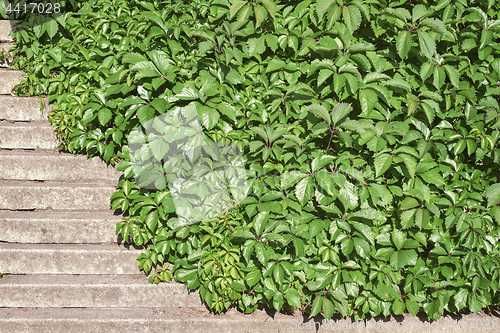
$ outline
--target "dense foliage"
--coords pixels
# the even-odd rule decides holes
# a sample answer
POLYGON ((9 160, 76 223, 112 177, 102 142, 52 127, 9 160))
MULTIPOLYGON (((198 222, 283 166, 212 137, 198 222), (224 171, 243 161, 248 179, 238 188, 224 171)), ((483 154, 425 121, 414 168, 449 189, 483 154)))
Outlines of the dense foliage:
MULTIPOLYGON (((30 16, 15 35, 18 45, 17 66, 27 71, 27 83, 18 90, 30 94, 47 94, 54 105, 50 118, 68 152, 100 156, 126 173, 111 200, 112 207, 124 211, 124 220, 116 227, 126 240, 146 247, 138 262, 153 283, 174 279, 198 290, 203 300, 217 313, 234 304, 243 311, 252 312, 261 303, 278 310, 296 307, 307 313, 331 318, 335 312, 356 317, 423 312, 435 320, 446 311, 456 313, 466 309, 474 312, 500 305, 500 186, 499 182, 500 6, 496 1, 463 0, 419 1, 352 0, 256 1, 213 0, 171 1, 93 0, 66 5, 67 12, 52 21, 30 16), (188 226, 176 226, 176 216, 169 190, 141 189, 134 180, 126 138, 134 128, 178 108, 196 108, 207 141, 236 143, 242 150, 252 191, 239 205, 219 216, 188 226)), ((165 154, 160 141, 153 155, 165 154)))

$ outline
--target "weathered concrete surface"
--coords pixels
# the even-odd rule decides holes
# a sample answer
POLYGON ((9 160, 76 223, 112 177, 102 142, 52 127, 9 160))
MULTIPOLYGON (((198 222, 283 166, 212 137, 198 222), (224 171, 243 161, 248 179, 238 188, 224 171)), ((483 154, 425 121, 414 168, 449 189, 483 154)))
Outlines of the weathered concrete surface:
POLYGON ((23 81, 23 75, 22 77, 23 72, 18 70, 2 69, 0 67, 0 95, 11 95, 11 92, 15 85, 23 81))
POLYGON ((85 209, 90 211, 95 210, 107 210, 110 208, 109 201, 110 196, 115 192, 114 184, 110 182, 107 183, 101 182, 98 185, 89 183, 75 183, 41 182, 9 181, 0 181, 0 209, 11 210, 47 210, 51 209, 68 210, 74 210, 85 209))
POLYGON ((235 333, 249 332, 270 333, 299 332, 318 333, 330 332, 345 333, 461 333, 497 333, 498 330, 479 328, 474 326, 489 323, 490 328, 493 320, 499 317, 483 315, 468 315, 458 320, 458 327, 451 326, 453 318, 445 317, 436 322, 424 322, 410 315, 405 315, 400 319, 389 318, 385 323, 380 319, 376 320, 372 319, 363 323, 354 323, 351 327, 349 319, 332 321, 327 325, 320 325, 321 321, 308 320, 298 313, 294 315, 275 314, 271 316, 260 310, 248 315, 231 310, 224 314, 216 316, 211 314, 206 310, 197 308, 141 309, 68 309, 42 308, 40 309, 0 309, 0 333, 48 332, 59 333, 87 332, 92 333, 102 332, 111 333, 136 332, 179 333, 210 333, 214 332, 235 333))
POLYGON ((17 21, 1 20, 0 21, 0 42, 11 42, 13 41, 12 36, 10 36, 11 31, 13 27, 17 21))
POLYGON ((17 97, 5 95, 0 95, 0 120, 21 121, 35 121, 46 120, 48 112, 44 114, 40 111, 40 103, 37 97, 17 97))
POLYGON ((44 149, 53 150, 57 149, 58 143, 52 127, 48 122, 37 122, 15 123, 0 122, 0 148, 15 149, 44 149))
POLYGON ((105 162, 98 158, 89 159, 82 155, 75 156, 70 154, 47 150, 0 150, 0 179, 23 180, 28 180, 74 181, 91 180, 95 182, 100 180, 115 181, 116 184, 119 179, 121 174, 112 166, 106 166, 105 162))
POLYGON ((20 243, 31 244, 46 244, 55 243, 66 244, 76 243, 97 244, 116 243, 118 238, 115 234, 115 228, 117 223, 123 219, 121 215, 115 215, 110 211, 98 211, 94 212, 82 211, 71 211, 67 212, 55 211, 0 211, 0 242, 20 243))
POLYGON ((143 274, 131 275, 41 275, 37 276, 29 275, 13 275, 0 279, 0 307, 21 307, 25 308, 42 307, 62 307, 105 308, 143 308, 196 307, 205 308, 200 299, 199 293, 189 293, 185 285, 177 283, 150 284, 143 274))
POLYGON ((137 264, 137 258, 141 252, 132 248, 128 249, 121 245, 113 244, 101 245, 73 244, 20 244, 0 243, 0 272, 8 274, 140 274, 137 264))

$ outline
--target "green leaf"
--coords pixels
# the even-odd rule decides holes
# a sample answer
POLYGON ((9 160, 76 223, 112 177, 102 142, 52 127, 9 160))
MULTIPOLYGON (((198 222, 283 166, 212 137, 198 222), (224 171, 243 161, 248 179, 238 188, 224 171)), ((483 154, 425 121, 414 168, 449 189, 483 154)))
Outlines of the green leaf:
POLYGON ((386 301, 392 301, 392 300, 400 298, 401 296, 397 290, 391 285, 382 284, 378 284, 376 288, 374 289, 374 293, 383 300, 386 301))
POLYGON ((262 275, 260 270, 255 268, 245 275, 245 280, 249 287, 252 287, 258 283, 261 279, 262 275))
POLYGON ((408 265, 412 266, 416 264, 417 258, 418 256, 415 250, 402 250, 398 251, 395 251, 391 254, 390 259, 390 265, 397 269, 400 269, 408 265))
POLYGON ((400 315, 404 313, 406 307, 404 302, 402 300, 398 299, 397 299, 393 302, 392 307, 392 308, 394 315, 400 315))
POLYGON ((234 232, 230 235, 233 237, 242 238, 252 239, 256 236, 249 231, 245 230, 239 230, 234 232))
POLYGON ((422 55, 428 58, 433 58, 436 51, 436 47, 434 39, 426 32, 418 30, 417 33, 419 39, 420 51, 422 55))
POLYGON ((322 188, 326 190, 327 194, 334 198, 337 196, 335 188, 337 184, 335 178, 327 171, 323 169, 315 173, 315 177, 318 185, 322 188))
POLYGON ((363 239, 356 237, 353 242, 354 244, 354 248, 355 250, 361 258, 368 259, 369 259, 370 255, 370 245, 363 239))
POLYGON ((311 311, 309 317, 310 318, 311 318, 317 315, 321 311, 323 304, 323 299, 326 297, 317 295, 316 296, 312 304, 311 311))
POLYGON ((331 319, 333 316, 335 312, 335 306, 331 300, 327 297, 323 297, 323 308, 322 306, 323 313, 326 319, 331 319))
POLYGON ((431 18, 427 18, 421 21, 420 21, 419 25, 427 27, 431 30, 438 33, 444 34, 448 33, 445 24, 440 20, 431 18))
POLYGON ((444 179, 443 178, 436 167, 424 173, 420 174, 420 177, 429 184, 440 185, 445 185, 444 179))
POLYGON ((414 6, 412 12, 412 24, 415 24, 416 22, 417 21, 423 17, 425 17, 429 13, 425 6, 421 4, 417 4, 419 5, 414 6))
POLYGON ((101 125, 102 126, 106 125, 111 119, 112 117, 112 112, 107 108, 101 108, 98 112, 98 116, 99 122, 101 125))
POLYGON ((375 244, 375 238, 374 233, 371 227, 359 222, 353 221, 352 220, 348 222, 356 229, 365 237, 367 238, 370 243, 371 243, 373 247, 375 244))
POLYGON ((420 307, 418 304, 418 303, 411 299, 406 299, 405 302, 406 303, 406 307, 408 310, 408 312, 414 316, 418 316, 417 315, 420 309, 420 307))
POLYGON ((497 205, 500 201, 500 182, 496 184, 490 185, 487 189, 485 193, 488 200, 488 208, 497 205))
POLYGON ((398 154, 397 157, 401 159, 405 165, 411 177, 413 178, 416 173, 417 165, 417 160, 412 156, 405 154, 398 154))
POLYGON ((333 6, 337 6, 335 0, 317 0, 316 5, 316 10, 318 17, 318 18, 320 22, 326 12, 333 6))
POLYGON ((453 67, 449 65, 444 65, 444 68, 447 73, 451 83, 454 87, 459 88, 459 79, 460 75, 458 71, 453 67))
POLYGON ((338 103, 333 109, 331 115, 331 119, 333 123, 334 126, 342 119, 348 115, 353 109, 350 103, 338 103))
POLYGON ((465 308, 466 308, 468 301, 468 297, 469 293, 467 289, 463 288, 462 288, 454 295, 455 305, 455 306, 459 311, 465 308))
POLYGON ((254 6, 256 21, 256 28, 258 28, 264 21, 267 17, 268 12, 267 11, 263 6, 254 6))
POLYGON ((326 108, 322 105, 318 104, 314 104, 307 106, 302 109, 306 112, 311 112, 316 116, 319 118, 323 119, 330 127, 331 123, 331 119, 326 108))
POLYGON ((264 6, 272 17, 275 18, 278 8, 277 4, 274 1, 270 0, 259 0, 264 6))
POLYGON ((384 172, 388 170, 391 165, 393 160, 393 156, 390 154, 386 153, 376 156, 374 162, 377 177, 384 173, 384 172))
POLYGON ((410 209, 412 210, 404 211, 401 215, 401 224, 402 228, 407 229, 413 226, 413 218, 417 210, 418 209, 410 209))
POLYGON ((398 250, 401 250, 406 239, 406 234, 403 232, 397 229, 394 229, 392 233, 392 240, 394 244, 398 250))
POLYGON ((301 296, 299 292, 297 290, 293 289, 287 289, 283 294, 284 297, 290 305, 297 308, 301 308, 301 296))
POLYGON ((197 108, 197 109, 200 121, 203 126, 204 127, 209 130, 211 129, 218 123, 220 116, 218 111, 209 107, 199 104, 198 103, 197 108))
POLYGON ((371 89, 360 89, 359 92, 359 100, 361 105, 361 109, 363 114, 368 114, 368 112, 372 110, 377 104, 378 100, 378 96, 376 92, 371 89))
POLYGON ((384 15, 396 18, 406 23, 408 18, 412 17, 411 16, 407 9, 401 8, 397 8, 387 7, 389 8, 385 8, 382 12, 382 15, 384 15))
POLYGON ((267 212, 262 212, 258 214, 253 223, 253 227, 258 237, 259 236, 260 237, 263 233, 269 219, 269 213, 267 212))
POLYGON ((295 194, 299 201, 302 206, 305 206, 307 202, 311 199, 314 193, 314 181, 312 177, 308 176, 307 177, 302 179, 296 186, 295 190, 295 194))
POLYGON ((247 45, 248 49, 248 53, 251 55, 262 54, 266 49, 265 42, 265 38, 261 37, 259 38, 252 38, 248 40, 247 45))
POLYGON ((361 13, 357 7, 350 5, 348 6, 344 6, 343 9, 343 18, 344 22, 348 29, 351 34, 358 29, 361 23, 362 17, 361 18, 361 13))
POLYGON ((354 243, 352 239, 345 238, 344 241, 341 242, 341 250, 344 255, 347 256, 353 251, 354 247, 354 243))
POLYGON ((411 32, 406 30, 401 30, 396 39, 396 45, 398 52, 399 55, 401 59, 405 59, 411 47, 412 41, 412 34, 411 32))
POLYGON ((407 92, 411 92, 411 88, 409 84, 404 80, 400 78, 394 78, 384 82, 385 85, 392 86, 406 90, 407 92))
POLYGON ((240 10, 244 5, 248 3, 248 1, 236 1, 229 9, 228 15, 229 13, 229 19, 232 19, 240 10))

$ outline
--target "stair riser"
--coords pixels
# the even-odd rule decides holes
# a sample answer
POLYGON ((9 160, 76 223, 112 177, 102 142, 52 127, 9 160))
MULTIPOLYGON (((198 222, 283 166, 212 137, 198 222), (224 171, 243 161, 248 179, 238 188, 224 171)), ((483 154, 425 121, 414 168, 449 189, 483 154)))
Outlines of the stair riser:
POLYGON ((49 187, 40 182, 40 186, 4 186, 0 187, 0 209, 11 210, 31 210, 35 209, 42 210, 50 209, 69 210, 83 209, 94 210, 104 210, 109 209, 109 199, 114 191, 113 187, 108 188, 100 187, 63 187, 53 186, 49 187))
POLYGON ((35 121, 46 120, 48 112, 46 110, 44 115, 40 110, 40 103, 37 98, 31 97, 0 96, 0 120, 19 121, 35 121))
POLYGON ((57 141, 52 127, 47 125, 43 126, 29 125, 20 124, 14 125, 4 125, 0 124, 0 148, 11 149, 48 149, 53 150, 57 149, 57 141))
POLYGON ((12 90, 16 84, 20 83, 23 80, 22 71, 12 70, 0 70, 0 95, 11 95, 12 90))
POLYGON ((27 308, 53 308, 66 307, 97 308, 130 308, 159 307, 163 308, 174 307, 204 307, 200 300, 198 293, 188 294, 183 285, 173 284, 149 285, 101 285, 97 286, 87 285, 33 285, 21 286, 0 284, 0 307, 27 308))
POLYGON ((0 242, 32 244, 107 244, 116 243, 118 238, 115 234, 115 229, 118 219, 110 220, 97 220, 93 221, 81 220, 38 220, 34 219, 30 220, 22 219, 0 219, 0 242))
POLYGON ((0 179, 13 180, 33 180, 56 181, 83 181, 118 180, 121 174, 112 167, 106 167, 105 163, 97 159, 90 160, 82 156, 73 156, 68 154, 42 155, 22 155, 5 155, 0 152, 0 179))
MULTIPOLYGON (((0 21, 0 42, 12 42, 13 40, 11 36, 10 35, 12 29, 12 25, 17 21, 1 20, 0 21)), ((3 5, 3 0, 2 3, 3 5)))
POLYGON ((86 250, 83 248, 79 250, 63 250, 31 249, 27 248, 22 250, 18 249, 9 249, 5 247, 0 248, 0 272, 7 274, 136 274, 140 273, 137 264, 137 258, 140 252, 136 251, 120 250, 117 245, 117 250, 113 251, 103 250, 86 250))

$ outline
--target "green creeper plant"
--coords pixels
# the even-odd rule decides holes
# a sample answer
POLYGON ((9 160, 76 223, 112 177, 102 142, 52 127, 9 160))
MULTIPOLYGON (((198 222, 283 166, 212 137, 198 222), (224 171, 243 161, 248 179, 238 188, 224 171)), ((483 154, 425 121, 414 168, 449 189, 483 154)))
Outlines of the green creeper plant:
MULTIPOLYGON (((203 301, 218 314, 233 305, 248 314, 262 304, 279 311, 297 308, 311 316, 321 314, 330 319, 335 313, 356 318, 403 313, 424 314, 430 319, 438 319, 444 314, 497 309, 500 302, 500 182, 499 177, 500 95, 500 5, 494 1, 465 0, 415 1, 355 0, 279 1, 199 0, 185 1, 93 0, 75 2, 53 23, 34 29, 27 20, 15 34, 18 54, 15 65, 26 70, 28 94, 48 94, 53 105, 51 117, 66 151, 101 157, 125 173, 111 199, 111 208, 122 210, 124 218, 115 229, 126 241, 147 248, 139 257, 139 266, 154 283, 174 280, 186 284, 190 290, 199 289, 203 301), (128 134, 157 117, 185 108, 196 109, 205 141, 233 143, 242 149, 249 186, 248 196, 223 213, 191 225, 180 225, 169 188, 148 189, 135 182, 128 134)), ((150 153, 162 158, 166 148, 159 144, 150 153)))

